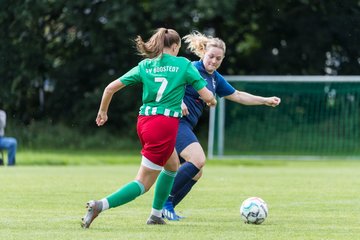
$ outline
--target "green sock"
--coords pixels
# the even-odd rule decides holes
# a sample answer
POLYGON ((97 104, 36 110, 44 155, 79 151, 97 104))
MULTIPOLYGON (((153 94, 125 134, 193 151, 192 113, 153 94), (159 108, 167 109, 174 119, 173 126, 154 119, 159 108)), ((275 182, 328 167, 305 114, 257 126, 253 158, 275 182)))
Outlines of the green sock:
POLYGON ((137 197, 143 194, 145 191, 143 184, 138 181, 135 180, 125 185, 116 192, 113 193, 107 197, 105 198, 107 199, 109 204, 109 208, 114 208, 129 202, 133 200, 137 197))
POLYGON ((176 174, 176 172, 166 171, 168 170, 163 169, 159 175, 159 176, 156 183, 155 193, 153 203, 153 208, 161 211, 169 195, 173 185, 176 174))

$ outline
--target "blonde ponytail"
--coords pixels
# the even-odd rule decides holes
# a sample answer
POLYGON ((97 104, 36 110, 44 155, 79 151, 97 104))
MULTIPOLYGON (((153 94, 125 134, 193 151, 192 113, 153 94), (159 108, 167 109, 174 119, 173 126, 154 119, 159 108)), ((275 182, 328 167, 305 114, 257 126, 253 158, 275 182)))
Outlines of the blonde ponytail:
POLYGON ((207 36, 197 31, 195 31, 183 37, 184 41, 188 44, 187 49, 188 49, 193 53, 202 59, 203 59, 204 56, 207 50, 211 47, 215 47, 219 48, 223 50, 225 56, 226 46, 223 40, 209 36, 207 36))

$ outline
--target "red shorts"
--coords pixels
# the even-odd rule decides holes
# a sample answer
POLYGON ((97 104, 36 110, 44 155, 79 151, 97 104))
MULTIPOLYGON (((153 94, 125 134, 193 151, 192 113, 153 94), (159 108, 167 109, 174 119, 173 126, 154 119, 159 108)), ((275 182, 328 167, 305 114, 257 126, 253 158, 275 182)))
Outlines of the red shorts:
POLYGON ((141 142, 142 146, 141 154, 149 160, 155 164, 160 166, 164 166, 170 157, 174 150, 175 146, 179 122, 179 118, 172 117, 168 117, 163 115, 159 115, 147 116, 139 115, 137 125, 137 132, 141 142))

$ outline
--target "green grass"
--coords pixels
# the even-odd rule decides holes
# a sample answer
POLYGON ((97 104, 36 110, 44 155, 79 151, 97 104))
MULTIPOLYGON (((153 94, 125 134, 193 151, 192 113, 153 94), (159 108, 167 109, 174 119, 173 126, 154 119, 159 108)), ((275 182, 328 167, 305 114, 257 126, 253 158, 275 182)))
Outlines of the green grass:
POLYGON ((62 151, 20 151, 17 155, 17 165, 92 165, 125 164, 140 164, 140 155, 139 151, 125 152, 113 152, 105 151, 101 152, 97 151, 62 151))
POLYGON ((89 200, 102 198, 134 178, 138 168, 139 159, 138 155, 126 155, 86 153, 77 154, 55 153, 39 153, 19 152, 19 167, 0 167, 0 239, 133 239, 272 239, 276 240, 303 239, 357 239, 360 235, 360 161, 253 161, 247 160, 237 161, 214 161, 205 166, 203 179, 196 185, 191 193, 176 209, 187 218, 179 222, 170 222, 165 226, 147 226, 145 222, 151 209, 153 190, 128 204, 103 213, 94 222, 90 229, 85 230, 80 228, 80 219, 85 212, 84 203, 89 200), (259 196, 267 202, 269 207, 269 216, 262 225, 246 225, 240 220, 239 207, 242 201, 251 196, 259 196), (40 163, 44 159, 57 166, 30 166, 30 162, 40 163), (88 163, 95 163, 98 156, 103 156, 98 165, 84 165, 88 163), (28 160, 33 155, 41 159, 28 160), (58 166, 64 164, 70 166, 58 166), (124 164, 113 164, 117 162, 124 164))

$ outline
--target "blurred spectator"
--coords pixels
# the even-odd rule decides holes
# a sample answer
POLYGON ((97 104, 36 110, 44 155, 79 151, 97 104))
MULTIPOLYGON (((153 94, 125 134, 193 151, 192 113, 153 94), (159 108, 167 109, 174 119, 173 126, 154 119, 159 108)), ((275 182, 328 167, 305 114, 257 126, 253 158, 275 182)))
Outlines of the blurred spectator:
POLYGON ((8 166, 14 166, 15 164, 15 160, 17 145, 17 141, 15 138, 11 137, 5 137, 6 117, 6 112, 0 109, 0 151, 7 150, 8 154, 7 153, 8 159, 8 166))

